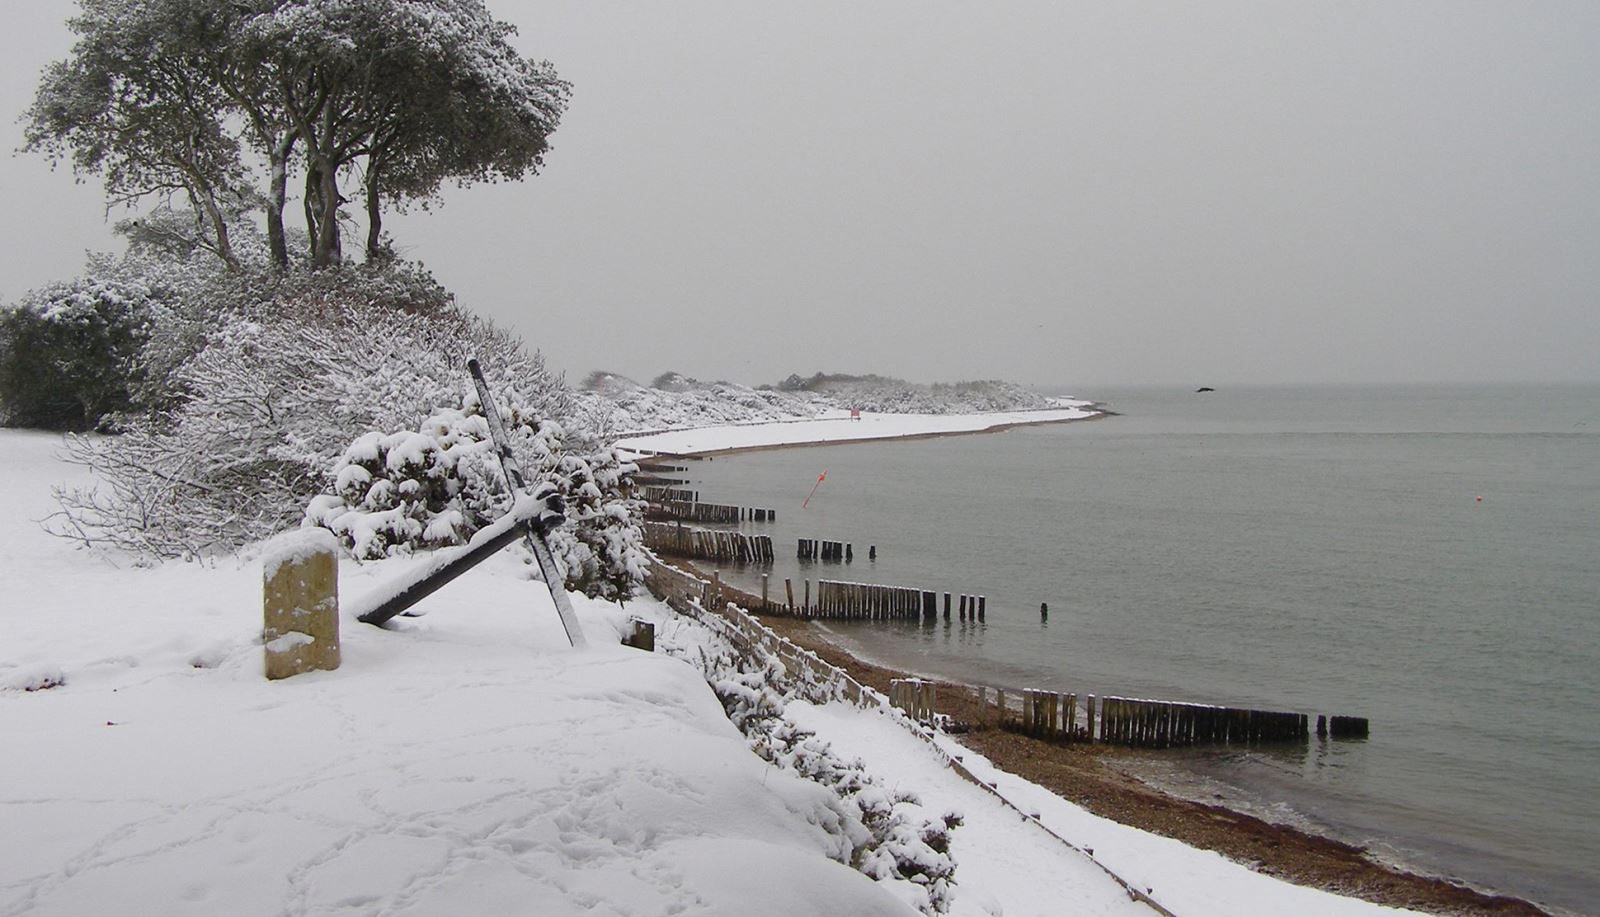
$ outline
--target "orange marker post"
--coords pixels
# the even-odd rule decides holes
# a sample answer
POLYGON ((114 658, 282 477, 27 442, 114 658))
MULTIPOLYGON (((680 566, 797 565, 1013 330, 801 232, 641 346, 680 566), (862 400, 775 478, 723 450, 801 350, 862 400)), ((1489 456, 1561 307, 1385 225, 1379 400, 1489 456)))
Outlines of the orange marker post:
POLYGON ((826 479, 827 472, 825 469, 819 476, 810 493, 802 504, 802 510, 806 509, 809 501, 816 491, 822 482, 826 479))

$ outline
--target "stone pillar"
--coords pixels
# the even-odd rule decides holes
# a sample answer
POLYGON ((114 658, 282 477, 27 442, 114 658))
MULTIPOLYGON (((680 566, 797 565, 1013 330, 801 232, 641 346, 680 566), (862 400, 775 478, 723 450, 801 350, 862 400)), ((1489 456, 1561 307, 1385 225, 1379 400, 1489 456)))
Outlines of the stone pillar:
POLYGON ((281 534, 268 543, 264 555, 264 619, 265 675, 271 681, 314 670, 333 670, 340 666, 337 582, 337 544, 331 532, 318 528, 307 528, 281 534))

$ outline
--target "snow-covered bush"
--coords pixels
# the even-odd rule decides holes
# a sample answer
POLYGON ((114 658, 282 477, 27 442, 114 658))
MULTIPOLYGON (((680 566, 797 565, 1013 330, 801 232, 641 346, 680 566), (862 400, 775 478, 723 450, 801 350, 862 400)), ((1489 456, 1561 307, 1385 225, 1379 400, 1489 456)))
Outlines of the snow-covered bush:
MULTIPOLYGON (((464 543, 475 531, 493 521, 510 503, 486 419, 474 391, 460 409, 440 410, 414 429, 358 436, 332 468, 332 492, 312 499, 306 520, 336 532, 356 557, 371 559, 464 543)), ((564 569, 568 587, 606 598, 625 598, 642 575, 644 556, 638 518, 643 507, 623 495, 625 466, 613 450, 599 446, 573 450, 561 426, 512 403, 498 406, 519 464, 531 485, 551 484, 566 500, 568 524, 550 533, 551 550, 564 569)))
POLYGON ((620 375, 597 372, 590 375, 578 397, 591 413, 604 418, 605 427, 620 433, 696 427, 710 425, 780 420, 814 416, 834 405, 817 396, 755 389, 733 383, 721 382, 703 383, 671 372, 658 378, 667 388, 647 387, 620 375))
POLYGON ((200 350, 174 373, 174 389, 183 393, 170 407, 129 419, 125 433, 117 437, 68 439, 68 457, 95 470, 98 486, 57 491, 62 508, 51 529, 91 544, 106 544, 151 557, 194 556, 230 549, 299 523, 309 499, 324 492, 330 472, 356 438, 373 431, 415 430, 441 406, 461 405, 470 385, 464 364, 478 355, 504 393, 530 415, 560 421, 570 412, 570 392, 518 339, 450 304, 414 310, 314 286, 225 317, 200 350))
POLYGON ((730 382, 703 382, 675 372, 663 373, 647 387, 617 374, 598 371, 589 375, 577 398, 610 429, 620 432, 640 432, 737 423, 749 423, 814 417, 826 411, 856 408, 870 412, 946 414, 1042 409, 1055 406, 1049 398, 1010 382, 985 381, 922 385, 880 376, 817 375, 807 378, 792 376, 775 386, 750 387, 730 382))
MULTIPOLYGON (((137 333, 115 339, 116 359, 98 358, 107 345, 79 331, 75 337, 55 334, 90 357, 72 363, 69 384, 39 385, 39 398, 73 392, 71 384, 116 383, 126 395, 106 401, 100 415, 77 427, 120 427, 126 422, 114 412, 139 413, 171 408, 187 396, 182 370, 231 322, 246 318, 268 322, 288 304, 363 304, 409 312, 432 313, 449 307, 454 299, 422 266, 394 258, 376 266, 346 264, 315 271, 298 264, 282 271, 271 268, 265 238, 248 220, 229 225, 238 268, 229 268, 196 237, 194 215, 188 211, 162 208, 117 224, 116 230, 128 240, 123 255, 91 255, 80 279, 30 294, 19 308, 46 312, 65 297, 102 300, 97 310, 113 332, 125 326, 137 333)), ((46 379, 49 374, 30 370, 26 380, 46 379)), ((3 352, 27 355, 25 349, 5 347, 3 352)))
POLYGON ((839 406, 875 412, 944 414, 1043 409, 1054 406, 1047 397, 1016 384, 997 380, 983 380, 922 385, 895 378, 876 375, 823 374, 819 372, 808 378, 792 375, 776 385, 777 390, 798 394, 806 393, 823 398, 839 406))
POLYGON ((661 634, 661 646, 698 664, 734 725, 742 731, 754 752, 774 765, 791 770, 832 790, 843 804, 846 816, 835 829, 848 843, 850 865, 890 887, 919 910, 930 915, 948 913, 956 865, 949 853, 949 832, 962 823, 959 813, 932 816, 911 793, 889 790, 856 759, 846 759, 833 752, 831 745, 784 717, 785 703, 804 688, 781 661, 754 643, 742 654, 726 639, 716 635, 698 642, 690 653, 668 634, 661 634))
POLYGON ((103 426, 109 416, 134 406, 143 374, 139 363, 160 306, 146 286, 101 279, 85 279, 32 292, 17 306, 0 311, 0 421, 3 425, 81 431, 103 426))

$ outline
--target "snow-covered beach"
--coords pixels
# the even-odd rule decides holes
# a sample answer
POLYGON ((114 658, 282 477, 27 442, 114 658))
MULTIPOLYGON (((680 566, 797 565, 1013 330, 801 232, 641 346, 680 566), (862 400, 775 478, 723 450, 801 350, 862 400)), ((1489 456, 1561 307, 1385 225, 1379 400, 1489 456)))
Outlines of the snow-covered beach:
POLYGON ((1047 409, 965 414, 887 413, 861 412, 854 417, 848 410, 829 410, 816 417, 686 428, 627 435, 618 440, 618 446, 637 454, 702 455, 806 445, 835 445, 847 443, 994 432, 1021 425, 1076 421, 1102 416, 1091 402, 1060 397, 1056 407, 1047 409))
MULTIPOLYGON (((622 606, 572 596, 592 649, 569 649, 548 596, 512 554, 497 557, 425 602, 426 615, 383 630, 343 619, 344 667, 271 684, 261 677, 260 566, 250 552, 209 565, 170 563, 151 568, 118 567, 41 532, 35 521, 52 512, 50 487, 81 473, 56 459, 57 436, 4 431, 0 579, 0 711, 8 751, 1 761, 0 914, 314 914, 355 913, 838 914, 911 913, 911 882, 875 881, 841 863, 836 802, 825 789, 753 756, 699 672, 681 659, 617 646, 627 616, 653 618, 665 646, 692 647, 711 638, 648 597, 622 606)), ((794 701, 787 716, 930 810, 958 809, 964 822, 951 833, 954 914, 1152 913, 1085 858, 944 767, 942 757, 888 716, 835 704, 818 707, 794 701)), ((1359 913, 1383 908, 1278 881, 1212 854, 1098 818, 1019 778, 996 773, 992 779, 1042 824, 1110 864, 1174 914, 1359 913)), ((341 594, 348 603, 420 558, 341 564, 341 594)), ((759 445, 754 426, 691 435, 718 448, 759 445)), ((835 428, 855 427, 915 435, 913 419, 836 423, 835 428)), ((926 417, 922 433, 955 432, 950 418, 926 417)), ((963 420, 969 428, 1017 422, 987 417, 963 420)), ((632 444, 667 452, 690 446, 632 444)))

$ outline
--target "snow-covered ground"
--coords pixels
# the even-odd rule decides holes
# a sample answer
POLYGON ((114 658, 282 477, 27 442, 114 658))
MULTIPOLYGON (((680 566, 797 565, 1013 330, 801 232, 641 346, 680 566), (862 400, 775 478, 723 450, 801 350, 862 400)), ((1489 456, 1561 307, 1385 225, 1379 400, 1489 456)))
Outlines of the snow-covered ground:
MULTIPOLYGON (((257 558, 143 568, 118 567, 42 533, 34 521, 51 511, 49 487, 79 473, 55 459, 56 437, 0 430, 0 748, 0 915, 95 914, 910 914, 894 890, 838 862, 828 791, 753 755, 697 671, 685 661, 617 646, 618 634, 630 612, 666 622, 671 613, 653 600, 618 606, 572 597, 592 648, 570 650, 547 593, 510 551, 491 560, 425 601, 426 614, 381 630, 344 618, 342 668, 269 683, 261 676, 261 569, 257 558)), ((1150 914, 1089 862, 942 766, 935 751, 883 715, 794 703, 791 716, 867 764, 887 784, 916 790, 929 808, 957 807, 968 820, 952 834, 957 915, 1150 914)), ((1017 777, 999 776, 1001 788, 1037 808, 1045 826, 1089 847, 1183 917, 1245 913, 1343 914, 1376 908, 1256 876, 1217 857, 1097 819, 1017 777)), ((415 559, 341 565, 340 593, 349 604, 415 559)))
POLYGON ((1013 425, 1082 419, 1096 415, 1089 402, 1058 399, 1060 407, 1053 409, 975 414, 935 414, 863 413, 853 420, 847 411, 828 411, 818 418, 743 424, 727 424, 633 436, 618 441, 620 447, 638 453, 689 454, 780 445, 899 438, 937 434, 972 433, 1013 425))
MULTIPOLYGON (((839 842, 820 827, 829 815, 828 790, 768 766, 750 752, 695 669, 683 662, 618 646, 622 609, 573 597, 592 649, 569 649, 548 595, 510 552, 493 559, 427 600, 427 615, 386 630, 342 620, 343 667, 270 683, 261 676, 261 568, 251 561, 119 570, 44 534, 31 522, 50 511, 48 488, 75 470, 51 459, 57 438, 0 430, 0 558, 0 915, 501 914, 906 914, 906 907, 877 883, 826 856, 839 842)), ((341 566, 340 590, 347 602, 398 571, 396 562, 341 566)))

